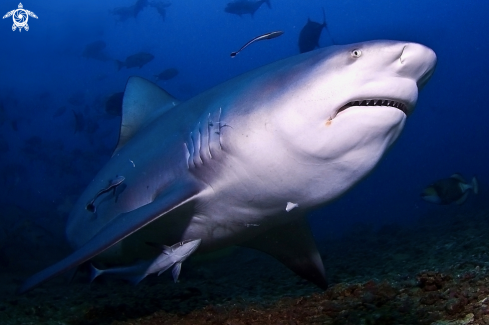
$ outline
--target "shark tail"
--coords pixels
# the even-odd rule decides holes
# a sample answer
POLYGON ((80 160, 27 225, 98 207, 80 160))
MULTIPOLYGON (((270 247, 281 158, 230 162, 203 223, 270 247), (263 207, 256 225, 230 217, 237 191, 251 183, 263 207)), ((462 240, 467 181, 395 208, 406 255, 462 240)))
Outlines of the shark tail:
POLYGON ((474 194, 478 194, 479 190, 479 187, 478 182, 476 177, 474 176, 472 179, 472 189, 474 193, 474 194))
POLYGON ((90 282, 92 282, 99 276, 104 273, 104 271, 96 268, 96 267, 93 266, 93 264, 90 264, 91 273, 90 276, 90 282))
POLYGON ((263 2, 267 4, 267 5, 271 10, 272 6, 271 8, 271 4, 270 0, 263 0, 263 2))
POLYGON ((325 28, 326 30, 331 39, 332 44, 335 45, 335 42, 328 28, 326 26, 325 28))
POLYGON ((127 280, 134 285, 136 285, 140 283, 147 275, 148 274, 144 274, 135 276, 131 277, 128 277, 127 280))
POLYGON ((333 44, 334 46, 335 42, 327 26, 327 24, 326 20, 324 7, 322 7, 323 19, 323 28, 326 29, 326 30, 328 34, 331 39, 332 44, 333 44))

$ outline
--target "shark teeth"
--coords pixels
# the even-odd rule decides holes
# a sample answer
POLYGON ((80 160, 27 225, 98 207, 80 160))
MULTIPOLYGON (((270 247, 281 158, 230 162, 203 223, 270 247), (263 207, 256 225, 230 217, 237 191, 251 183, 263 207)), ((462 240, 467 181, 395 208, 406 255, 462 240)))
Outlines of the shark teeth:
POLYGON ((367 99, 363 100, 357 100, 349 102, 343 106, 338 110, 337 114, 345 110, 350 107, 355 106, 387 106, 396 108, 402 111, 407 115, 408 115, 408 110, 407 105, 404 104, 404 103, 391 100, 383 99, 367 99))

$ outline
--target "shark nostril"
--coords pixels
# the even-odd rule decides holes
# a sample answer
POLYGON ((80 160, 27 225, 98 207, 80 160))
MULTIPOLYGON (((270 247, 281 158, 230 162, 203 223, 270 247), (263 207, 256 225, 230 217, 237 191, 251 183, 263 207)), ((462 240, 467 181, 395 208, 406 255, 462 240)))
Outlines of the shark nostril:
POLYGON ((401 64, 405 63, 403 61, 402 55, 403 56, 405 48, 407 47, 405 46, 403 46, 403 48, 399 57, 399 60, 401 64))

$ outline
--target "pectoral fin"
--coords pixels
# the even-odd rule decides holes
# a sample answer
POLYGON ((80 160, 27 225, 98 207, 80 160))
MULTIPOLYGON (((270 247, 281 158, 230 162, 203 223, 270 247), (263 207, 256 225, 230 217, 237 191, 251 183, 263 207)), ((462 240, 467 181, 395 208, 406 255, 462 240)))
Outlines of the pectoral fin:
POLYGON ((133 211, 121 214, 112 220, 103 228, 90 240, 80 248, 64 259, 27 279, 17 292, 23 293, 44 282, 92 258, 143 227, 167 213, 191 200, 201 190, 197 184, 190 182, 181 181, 174 183, 162 192, 153 202, 143 206, 133 211))
POLYGON ((172 270, 172 274, 175 284, 178 281, 179 275, 181 271, 181 269, 182 263, 180 262, 177 263, 176 262, 172 270))
POLYGON ((264 252, 274 257, 300 276, 312 282, 323 289, 327 289, 327 283, 323 264, 312 235, 307 221, 304 217, 299 220, 270 230, 247 242, 241 246, 253 248, 264 252))

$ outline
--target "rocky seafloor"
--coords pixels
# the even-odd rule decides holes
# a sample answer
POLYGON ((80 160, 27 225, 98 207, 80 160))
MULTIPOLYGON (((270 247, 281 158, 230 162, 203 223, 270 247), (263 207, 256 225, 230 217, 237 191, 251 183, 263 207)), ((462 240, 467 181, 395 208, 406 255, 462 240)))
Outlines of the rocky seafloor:
POLYGON ((223 324, 231 325, 252 324, 350 324, 355 325, 412 324, 451 325, 474 324, 489 324, 489 210, 481 209, 471 212, 456 213, 443 208, 439 214, 421 218, 415 225, 408 227, 389 225, 376 230, 366 225, 359 226, 341 238, 319 243, 331 286, 325 292, 298 277, 273 259, 263 254, 245 249, 237 249, 211 261, 188 260, 184 263, 180 280, 176 285, 166 273, 159 277, 151 276, 135 287, 120 280, 98 280, 91 284, 87 284, 87 276, 80 272, 70 284, 63 278, 55 279, 23 295, 15 295, 14 291, 26 274, 20 271, 13 272, 0 267, 0 324, 64 324, 77 325, 100 324, 223 324))

